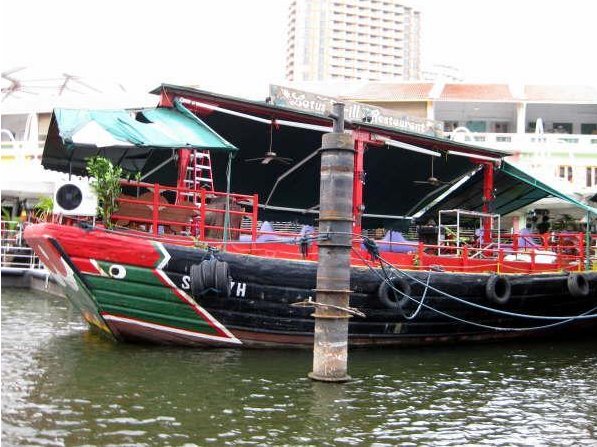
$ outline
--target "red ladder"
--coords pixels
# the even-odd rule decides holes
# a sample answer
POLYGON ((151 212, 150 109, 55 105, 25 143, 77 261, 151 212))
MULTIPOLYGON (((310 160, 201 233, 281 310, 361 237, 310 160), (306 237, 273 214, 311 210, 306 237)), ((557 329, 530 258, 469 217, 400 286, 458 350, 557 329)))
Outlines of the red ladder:
MULTIPOLYGON (((196 191, 203 189, 213 192, 214 188, 210 152, 207 150, 193 150, 190 154, 190 158, 186 170, 186 175, 184 181, 184 187, 191 190, 196 191)), ((195 204, 200 205, 201 200, 200 195, 191 193, 182 193, 186 196, 192 196, 195 204)))

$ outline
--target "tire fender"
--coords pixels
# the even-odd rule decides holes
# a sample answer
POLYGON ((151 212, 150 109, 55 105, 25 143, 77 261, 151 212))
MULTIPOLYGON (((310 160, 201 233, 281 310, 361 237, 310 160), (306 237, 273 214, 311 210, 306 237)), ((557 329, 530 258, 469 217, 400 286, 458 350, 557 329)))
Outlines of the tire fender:
POLYGON ((384 281, 380 285, 378 291, 378 297, 382 305, 390 309, 399 309, 401 312, 403 308, 410 300, 410 299, 398 292, 394 290, 394 288, 400 291, 406 295, 411 295, 411 286, 403 277, 394 277, 384 281))
POLYGON ((491 275, 486 283, 485 290, 486 298, 492 302, 500 305, 504 305, 509 302, 511 295, 511 285, 509 280, 506 276, 500 275, 491 275))
POLYGON ((198 264, 193 264, 190 269, 191 294, 196 298, 200 297, 211 291, 215 291, 218 296, 229 297, 231 296, 229 265, 225 262, 214 259, 205 260, 198 264))
POLYGON ((567 287, 570 295, 576 298, 583 298, 589 296, 589 283, 585 275, 581 273, 569 273, 567 280, 567 287))

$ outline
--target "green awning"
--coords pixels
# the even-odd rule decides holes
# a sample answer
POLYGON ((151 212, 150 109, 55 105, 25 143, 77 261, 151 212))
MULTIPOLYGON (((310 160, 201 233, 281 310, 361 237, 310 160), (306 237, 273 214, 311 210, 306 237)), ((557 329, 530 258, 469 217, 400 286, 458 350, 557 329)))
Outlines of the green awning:
POLYGON ((170 158, 174 150, 182 148, 229 152, 237 152, 237 148, 219 135, 177 101, 174 108, 154 108, 135 111, 119 110, 92 110, 54 109, 42 159, 42 165, 48 169, 81 175, 85 175, 86 160, 90 157, 100 155, 110 159, 114 163, 120 165, 128 172, 144 172, 148 160, 153 159, 149 165, 155 166, 158 161, 170 158))
MULTIPOLYGON (((503 215, 517 210, 546 197, 555 197, 567 202, 587 212, 597 215, 597 209, 587 205, 574 198, 569 196, 512 165, 506 161, 502 161, 501 166, 494 171, 494 200, 492 204, 492 212, 503 215)), ((458 181, 449 186, 437 190, 422 200, 410 210, 409 214, 415 217, 427 218, 437 216, 439 209, 462 209, 474 211, 481 211, 483 207, 483 170, 477 168, 458 181)))

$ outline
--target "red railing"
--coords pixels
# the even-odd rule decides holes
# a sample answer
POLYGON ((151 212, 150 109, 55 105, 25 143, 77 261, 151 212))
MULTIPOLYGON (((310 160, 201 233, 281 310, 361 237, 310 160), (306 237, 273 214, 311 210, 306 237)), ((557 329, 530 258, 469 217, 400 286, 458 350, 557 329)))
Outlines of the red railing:
POLYGON ((120 185, 136 191, 135 195, 121 195, 117 200, 119 207, 111 217, 112 222, 117 226, 151 233, 155 236, 166 234, 180 235, 197 237, 201 240, 222 240, 224 235, 226 204, 227 199, 229 208, 228 239, 239 239, 240 234, 249 234, 254 241, 257 231, 258 195, 228 194, 204 190, 194 190, 134 181, 122 180, 120 185), (250 228, 241 228, 240 222, 245 218, 251 220, 250 228), (247 212, 239 203, 249 204, 252 210, 247 212))
MULTIPOLYGON (((484 246, 462 244, 458 246, 446 244, 436 245, 414 241, 402 242, 394 242, 378 241, 382 257, 403 268, 415 267, 421 269, 426 269, 434 265, 441 266, 450 271, 477 272, 489 271, 515 273, 547 272, 584 270, 586 263, 585 233, 563 233, 548 235, 523 235, 515 234, 501 235, 501 244, 494 243, 484 246), (540 237, 543 243, 530 247, 522 247, 512 242, 524 237, 540 237)), ((597 235, 592 234, 589 256, 594 265, 597 261, 597 235)))
MULTIPOLYGON (((307 256, 297 244, 293 246, 287 243, 299 240, 300 234, 286 231, 268 231, 258 227, 258 195, 229 194, 204 190, 194 190, 133 181, 122 181, 122 185, 130 191, 134 191, 134 195, 122 195, 118 200, 120 207, 111 219, 116 225, 138 230, 150 237, 156 237, 188 244, 192 241, 221 242, 224 238, 224 218, 226 211, 226 201, 229 200, 229 221, 227 239, 230 243, 229 250, 278 257, 317 259, 317 249, 310 249, 307 256)), ((513 234, 500 233, 498 247, 496 231, 494 242, 482 246, 477 242, 454 244, 455 240, 447 240, 438 245, 426 244, 417 241, 397 242, 377 241, 386 246, 380 254, 398 267, 426 269, 434 265, 442 266, 446 271, 520 273, 543 272, 585 269, 587 249, 585 233, 513 234)), ((591 234, 589 257, 596 263, 597 235, 591 234)), ((365 253, 359 242, 354 248, 365 253)), ((360 257, 355 254, 353 261, 358 264, 360 257)))

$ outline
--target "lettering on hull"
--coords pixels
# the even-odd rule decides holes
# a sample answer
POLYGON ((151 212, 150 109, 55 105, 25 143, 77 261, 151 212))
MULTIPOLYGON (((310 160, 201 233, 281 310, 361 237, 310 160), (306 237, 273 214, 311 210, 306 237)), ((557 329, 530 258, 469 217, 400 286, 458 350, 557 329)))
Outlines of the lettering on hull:
MULTIPOLYGON (((230 282, 231 292, 231 296, 241 297, 244 298, 246 294, 247 284, 248 283, 232 281, 230 282)), ((190 290, 191 286, 191 281, 189 275, 182 276, 181 287, 184 290, 190 290)))

